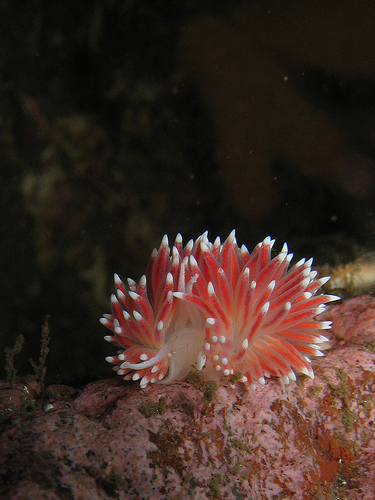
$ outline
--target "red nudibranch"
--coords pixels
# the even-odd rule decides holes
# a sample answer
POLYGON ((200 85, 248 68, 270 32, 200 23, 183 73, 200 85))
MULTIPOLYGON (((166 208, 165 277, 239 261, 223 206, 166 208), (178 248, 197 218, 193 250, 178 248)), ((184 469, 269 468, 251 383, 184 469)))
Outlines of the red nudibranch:
POLYGON ((111 296, 112 314, 103 315, 100 322, 114 333, 104 338, 119 348, 117 356, 110 356, 105 359, 114 365, 114 370, 126 380, 139 380, 142 388, 156 382, 168 383, 185 377, 193 367, 202 371, 208 379, 221 375, 230 377, 236 372, 242 375, 241 381, 255 388, 256 382, 265 385, 265 377, 279 376, 287 383, 296 379, 295 372, 314 377, 310 358, 323 355, 322 351, 328 347, 328 340, 320 331, 330 328, 330 321, 317 321, 314 317, 323 311, 327 302, 335 300, 336 296, 315 293, 330 277, 317 278, 317 272, 311 270, 312 260, 302 259, 288 270, 292 257, 285 243, 279 254, 272 258, 271 252, 274 241, 268 236, 250 253, 244 245, 238 247, 233 230, 222 245, 218 237, 211 244, 206 232, 195 240, 190 240, 183 248, 182 237, 178 234, 171 250, 166 234, 159 248, 153 250, 147 275, 142 276, 138 284, 129 278, 127 288, 116 273, 115 277, 116 295, 111 296))

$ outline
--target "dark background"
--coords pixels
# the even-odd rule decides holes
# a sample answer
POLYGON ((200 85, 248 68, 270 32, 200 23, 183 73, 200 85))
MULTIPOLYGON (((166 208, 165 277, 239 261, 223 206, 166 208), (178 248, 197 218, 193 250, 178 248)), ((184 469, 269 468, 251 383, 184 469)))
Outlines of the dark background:
POLYGON ((107 332, 97 321, 102 313, 109 312, 113 272, 137 279, 145 272, 151 251, 167 232, 172 240, 179 231, 186 241, 208 229, 210 238, 225 237, 236 227, 238 242, 251 248, 269 233, 277 239, 275 247, 279 251, 285 239, 297 257, 314 255, 318 264, 338 265, 375 246, 374 196, 375 161, 375 42, 373 29, 375 17, 372 1, 216 2, 158 0, 32 1, 1 1, 0 16, 3 27, 0 42, 0 100, 1 302, 0 354, 22 333, 25 338, 24 350, 16 360, 19 375, 33 372, 28 358, 38 358, 42 319, 49 313, 51 337, 47 382, 78 384, 112 374, 103 357, 114 352, 102 338, 107 332), (259 163, 251 157, 255 142, 259 163), (288 85, 288 100, 283 100, 284 84, 288 85), (299 26, 304 23, 303 39, 299 40, 299 26), (241 144, 241 151, 231 150, 231 144, 241 144), (321 135, 320 123, 328 132, 321 135))

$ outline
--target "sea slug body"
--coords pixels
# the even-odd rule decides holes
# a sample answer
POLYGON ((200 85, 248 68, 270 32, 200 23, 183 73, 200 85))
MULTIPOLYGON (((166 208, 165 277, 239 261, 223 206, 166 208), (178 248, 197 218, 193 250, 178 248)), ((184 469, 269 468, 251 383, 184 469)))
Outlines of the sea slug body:
POLYGON ((256 383, 265 385, 265 377, 278 376, 286 383, 297 378, 295 372, 314 377, 310 357, 323 355, 322 351, 328 347, 328 340, 320 331, 330 328, 330 321, 317 321, 314 317, 323 311, 326 303, 337 298, 333 295, 316 294, 318 290, 329 278, 317 278, 317 272, 311 270, 312 260, 302 259, 288 270, 292 256, 284 243, 281 253, 272 258, 271 253, 274 241, 268 236, 250 253, 244 245, 238 247, 233 230, 223 244, 218 237, 212 244, 208 239, 206 232, 195 240, 190 240, 183 248, 182 237, 178 234, 171 250, 167 236, 163 237, 160 247, 152 252, 147 276, 142 276, 138 284, 128 278, 127 288, 115 274, 116 295, 111 296, 112 314, 104 315, 100 322, 114 333, 104 338, 119 348, 117 356, 110 356, 105 359, 114 365, 114 370, 127 380, 139 380, 142 389, 150 383, 161 382, 167 383, 184 378, 193 367, 203 372, 207 378, 222 376, 231 377, 235 372, 242 374, 241 381, 255 389, 256 383))

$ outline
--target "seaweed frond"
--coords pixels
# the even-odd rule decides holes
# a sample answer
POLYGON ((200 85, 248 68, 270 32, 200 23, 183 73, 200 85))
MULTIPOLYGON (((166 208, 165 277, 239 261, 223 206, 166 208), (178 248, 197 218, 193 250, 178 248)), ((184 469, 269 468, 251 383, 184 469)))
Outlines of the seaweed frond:
POLYGON ((24 341, 24 336, 21 334, 19 334, 16 339, 16 341, 13 347, 14 348, 6 347, 4 350, 6 357, 5 369, 7 374, 7 383, 13 388, 17 372, 14 364, 14 360, 15 356, 19 354, 22 350, 23 345, 24 341))
POLYGON ((50 333, 48 321, 50 315, 46 315, 42 328, 41 341, 41 347, 40 352, 39 363, 34 362, 34 360, 30 358, 30 362, 34 370, 36 382, 40 385, 41 392, 43 395, 45 384, 45 380, 47 369, 46 363, 46 359, 50 349, 49 350, 50 333))

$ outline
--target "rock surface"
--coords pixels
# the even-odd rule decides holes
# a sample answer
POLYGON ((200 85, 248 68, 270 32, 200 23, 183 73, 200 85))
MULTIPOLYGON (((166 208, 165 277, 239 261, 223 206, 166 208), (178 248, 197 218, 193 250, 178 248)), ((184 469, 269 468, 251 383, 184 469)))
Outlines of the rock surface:
POLYGON ((103 499, 108 498, 131 499, 258 499, 371 499, 375 498, 375 351, 368 333, 368 321, 374 323, 374 298, 364 297, 348 300, 331 308, 325 315, 333 319, 334 346, 325 356, 314 361, 315 380, 301 376, 287 388, 273 378, 253 392, 238 383, 234 386, 227 382, 218 386, 193 375, 188 382, 152 386, 144 390, 115 378, 94 382, 79 390, 63 386, 49 386, 43 401, 39 398, 37 389, 21 380, 12 390, 4 383, 0 387, 1 432, 0 443, 0 497, 12 499, 103 499), (360 321, 367 322, 361 329, 360 321))

